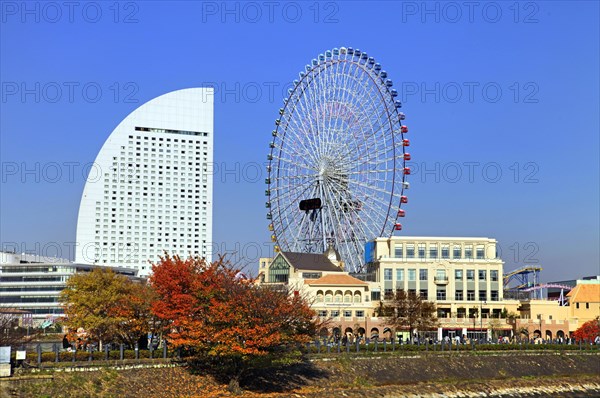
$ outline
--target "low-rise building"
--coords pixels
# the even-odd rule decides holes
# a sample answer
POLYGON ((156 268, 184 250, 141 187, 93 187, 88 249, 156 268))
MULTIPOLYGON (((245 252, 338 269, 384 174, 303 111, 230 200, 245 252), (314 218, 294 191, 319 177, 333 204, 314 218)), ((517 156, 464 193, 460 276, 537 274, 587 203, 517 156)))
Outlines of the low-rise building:
MULTIPOLYGON (((36 326, 47 320, 51 320, 64 316, 64 311, 59 301, 60 292, 65 288, 68 278, 78 272, 89 272, 98 267, 94 265, 72 263, 62 259, 42 257, 33 255, 0 252, 0 306, 19 310, 31 314, 31 326, 36 326)), ((110 267, 113 271, 131 278, 137 278, 137 270, 129 268, 120 268, 110 267)))
MULTIPOLYGON (((386 320, 377 316, 378 307, 387 300, 392 293, 400 289, 418 294, 424 299, 436 303, 440 327, 437 332, 438 339, 445 336, 491 337, 493 332, 503 335, 510 334, 513 328, 506 315, 517 311, 519 302, 515 300, 503 300, 503 261, 496 256, 496 240, 487 238, 413 237, 393 237, 389 238, 378 238, 366 245, 366 273, 352 275, 345 271, 336 252, 331 248, 324 254, 278 253, 272 261, 264 258, 260 260, 259 279, 260 283, 276 283, 287 284, 292 291, 307 295, 313 308, 323 320, 329 320, 328 332, 335 335, 339 331, 358 334, 379 334, 387 329, 386 320), (304 256, 326 259, 334 266, 326 269, 314 266, 321 260, 305 261, 304 256), (316 268, 323 269, 317 274, 310 275, 316 268), (295 256, 298 260, 290 260, 295 256)), ((399 335, 408 336, 410 331, 396 331, 399 335)))

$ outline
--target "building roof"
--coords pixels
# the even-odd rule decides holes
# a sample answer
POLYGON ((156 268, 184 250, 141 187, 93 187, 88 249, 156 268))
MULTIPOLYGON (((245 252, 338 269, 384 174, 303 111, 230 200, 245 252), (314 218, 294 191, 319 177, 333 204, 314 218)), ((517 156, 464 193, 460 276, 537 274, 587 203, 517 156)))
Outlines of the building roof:
POLYGON ((341 269, 335 265, 323 254, 306 253, 288 252, 280 252, 292 267, 303 270, 319 271, 341 272, 341 269))
POLYGON ((31 313, 30 311, 22 310, 23 309, 12 308, 0 307, 0 314, 9 314, 14 315, 23 314, 27 314, 31 313))
POLYGON ((579 284, 567 294, 567 297, 570 297, 570 301, 574 303, 577 302, 600 302, 600 284, 579 284))
POLYGON ((313 285, 344 285, 361 286, 365 286, 369 284, 360 280, 344 273, 342 274, 329 274, 322 277, 316 280, 313 280, 308 284, 313 285))

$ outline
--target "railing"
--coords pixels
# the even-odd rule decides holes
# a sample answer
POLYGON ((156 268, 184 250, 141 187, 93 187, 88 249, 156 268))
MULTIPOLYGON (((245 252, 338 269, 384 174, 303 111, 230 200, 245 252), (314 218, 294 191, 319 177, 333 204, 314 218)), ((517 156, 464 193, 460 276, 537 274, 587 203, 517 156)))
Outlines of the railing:
MULTIPOLYGON (((600 354, 600 344, 589 341, 576 341, 572 339, 539 340, 515 339, 508 343, 504 342, 493 343, 482 339, 471 338, 463 339, 448 339, 440 341, 424 338, 416 339, 410 342, 392 339, 366 338, 344 338, 335 339, 327 338, 293 346, 305 354, 323 354, 388 352, 403 355, 412 355, 425 352, 434 353, 486 352, 495 353, 509 351, 515 353, 528 351, 552 353, 565 351, 600 354)), ((72 363, 93 362, 104 361, 108 365, 119 365, 114 361, 124 361, 128 363, 140 361, 165 361, 186 359, 181 357, 181 351, 168 349, 164 342, 157 350, 125 350, 124 345, 114 346, 106 345, 104 349, 99 351, 90 347, 88 350, 70 351, 60 349, 60 344, 56 344, 51 352, 43 352, 40 344, 27 351, 25 360, 16 360, 16 350, 12 354, 12 360, 18 366, 23 366, 24 361, 30 366, 42 367, 43 364, 60 363, 65 365, 72 363)))
POLYGON ((449 282, 449 278, 447 277, 441 277, 435 276, 434 278, 434 282, 437 284, 448 284, 449 282))
POLYGON ((168 344, 165 339, 158 346, 152 345, 145 349, 140 349, 137 343, 132 349, 122 344, 105 344, 101 351, 94 346, 89 346, 84 349, 75 350, 70 348, 64 350, 61 343, 54 343, 50 345, 46 343, 29 344, 12 351, 14 357, 17 351, 26 351, 26 361, 29 363, 37 363, 37 364, 54 362, 55 363, 103 361, 128 360, 155 359, 164 359, 176 357, 180 357, 180 352, 168 349, 168 344))
POLYGON ((385 352, 396 353, 400 355, 411 355, 424 352, 436 353, 475 352, 486 352, 495 353, 509 351, 513 353, 539 351, 550 353, 571 351, 576 352, 600 353, 600 345, 589 341, 563 340, 562 344, 557 340, 537 342, 526 340, 515 339, 508 343, 492 343, 482 339, 470 338, 459 340, 454 339, 438 341, 421 339, 410 342, 363 338, 351 340, 344 338, 333 341, 329 339, 317 340, 304 344, 299 347, 304 354, 377 353, 385 352))
POLYGON ((440 322, 444 325, 452 324, 467 325, 473 325, 475 321, 477 327, 481 324, 484 326, 489 326, 489 323, 493 321, 497 321, 499 327, 510 325, 508 318, 496 318, 482 317, 484 318, 476 317, 461 317, 445 318, 441 317, 443 318, 438 318, 440 322))

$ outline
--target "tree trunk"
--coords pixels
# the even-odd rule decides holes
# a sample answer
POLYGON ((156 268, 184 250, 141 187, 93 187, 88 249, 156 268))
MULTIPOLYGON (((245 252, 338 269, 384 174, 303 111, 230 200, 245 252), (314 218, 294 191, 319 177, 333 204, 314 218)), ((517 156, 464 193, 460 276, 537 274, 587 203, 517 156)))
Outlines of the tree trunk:
POLYGON ((242 392, 242 390, 239 383, 239 376, 237 375, 232 377, 229 383, 227 388, 229 392, 236 395, 240 395, 242 392))

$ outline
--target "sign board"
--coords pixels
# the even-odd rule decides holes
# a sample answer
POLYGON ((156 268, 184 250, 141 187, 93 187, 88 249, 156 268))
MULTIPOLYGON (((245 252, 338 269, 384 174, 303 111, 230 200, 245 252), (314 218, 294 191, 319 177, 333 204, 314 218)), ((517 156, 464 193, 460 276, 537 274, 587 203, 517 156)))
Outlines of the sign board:
POLYGON ((23 314, 21 319, 23 328, 24 327, 33 326, 33 314, 29 313, 25 313, 27 314, 23 314))
POLYGON ((11 347, 9 346, 3 346, 5 347, 0 347, 0 363, 10 363, 11 351, 11 347))
POLYGON ((25 360, 26 358, 26 351, 24 350, 17 350, 16 353, 16 360, 25 360))

